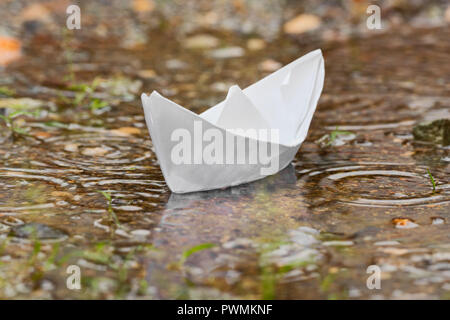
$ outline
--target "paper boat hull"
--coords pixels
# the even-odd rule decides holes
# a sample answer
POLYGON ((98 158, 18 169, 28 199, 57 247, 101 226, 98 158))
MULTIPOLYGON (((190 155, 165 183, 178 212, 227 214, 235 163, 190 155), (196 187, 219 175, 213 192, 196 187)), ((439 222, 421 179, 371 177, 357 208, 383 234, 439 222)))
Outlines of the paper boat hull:
POLYGON ((243 90, 235 86, 231 88, 226 99, 203 113, 198 115, 165 98, 155 91, 151 95, 141 94, 146 121, 160 166, 166 182, 171 191, 175 193, 183 193, 224 188, 258 180, 282 170, 293 160, 300 146, 305 139, 323 87, 325 72, 321 50, 315 50, 287 65, 243 90), (256 137, 246 134, 236 134, 234 124, 240 127, 277 130, 280 134, 278 139, 256 137), (272 151, 264 159, 260 158, 261 143, 272 151), (218 136, 222 137, 222 144, 215 144, 214 152, 206 152, 211 145, 218 140, 218 136), (221 156, 207 160, 208 155, 217 155, 218 149, 221 156), (240 141, 229 146, 228 141, 240 141))
MULTIPOLYGON (((203 160, 198 164, 194 163, 194 156, 191 151, 191 162, 187 164, 175 164, 173 160, 173 150, 180 144, 180 140, 173 141, 173 133, 184 129, 190 133, 201 127, 203 133, 211 129, 219 130, 225 139, 245 140, 245 155, 248 156, 258 151, 253 148, 256 144, 252 139, 231 134, 225 130, 216 126, 187 110, 160 96, 142 96, 146 121, 163 175, 170 190, 175 193, 184 193, 224 188, 262 179, 268 175, 261 174, 262 169, 269 167, 260 163, 250 164, 247 157, 244 165, 236 163, 208 164, 203 160)), ((275 173, 286 167, 295 157, 300 145, 286 146, 269 143, 270 150, 277 148, 276 160, 278 164, 275 173)), ((238 144, 235 144, 233 151, 235 156, 238 152, 238 144)), ((224 160, 228 156, 225 146, 223 150, 224 160)))

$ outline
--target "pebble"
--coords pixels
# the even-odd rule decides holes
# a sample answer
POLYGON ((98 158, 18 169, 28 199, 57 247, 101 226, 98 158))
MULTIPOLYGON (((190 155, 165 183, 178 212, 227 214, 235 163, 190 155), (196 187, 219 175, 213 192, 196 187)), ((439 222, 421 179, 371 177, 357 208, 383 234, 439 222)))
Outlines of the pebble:
POLYGON ((380 248, 379 250, 385 253, 389 254, 398 255, 402 255, 408 253, 408 251, 407 249, 403 249, 397 248, 387 247, 389 248, 380 248))
POLYGON ((78 144, 69 143, 64 146, 64 150, 68 152, 78 152, 78 144))
POLYGON ((375 242, 374 245, 379 246, 390 246, 397 245, 401 244, 397 241, 377 241, 379 242, 375 242))
POLYGON ((152 12, 155 7, 155 3, 151 0, 133 0, 132 3, 132 7, 134 11, 144 13, 152 12))
POLYGON ((68 235, 63 231, 49 226, 44 224, 32 222, 33 223, 28 223, 15 227, 10 231, 10 235, 15 237, 29 239, 59 239, 64 238, 68 235))
POLYGON ((226 59, 242 57, 245 53, 244 49, 240 47, 234 46, 235 47, 230 47, 222 48, 211 51, 210 50, 210 55, 212 58, 219 59, 226 59))
POLYGON ((138 206, 129 205, 126 205, 122 206, 118 206, 114 207, 114 209, 126 211, 138 211, 142 210, 142 208, 138 206))
POLYGON ((256 38, 252 38, 247 41, 247 48, 252 51, 256 51, 264 49, 266 46, 266 44, 264 40, 256 38))
POLYGON ((13 38, 0 36, 0 66, 5 66, 10 63, 19 58, 20 58, 21 54, 21 44, 19 40, 13 38))
POLYGON ((224 243, 223 246, 226 249, 230 249, 243 248, 253 246, 253 244, 254 244, 252 240, 245 238, 240 238, 224 243))
POLYGON ((34 99, 28 98, 1 98, 0 101, 0 108, 10 108, 14 109, 16 105, 18 109, 23 110, 28 110, 37 109, 43 107, 45 104, 45 102, 41 100, 34 99))
POLYGON ((273 72, 277 70, 282 67, 282 64, 276 61, 271 59, 268 59, 264 61, 259 65, 260 70, 266 72, 273 72))
POLYGON ((321 258, 321 255, 318 250, 307 248, 299 251, 295 251, 291 252, 286 256, 282 257, 277 256, 279 255, 274 255, 273 258, 273 262, 280 266, 288 265, 293 264, 297 264, 303 262, 307 263, 310 262, 315 262, 321 258))
POLYGON ((125 230, 118 228, 120 229, 116 229, 115 231, 115 235, 116 234, 126 238, 130 238, 130 236, 125 230))
POLYGON ((300 14, 294 18, 289 21, 285 23, 283 28, 285 33, 292 34, 300 34, 314 30, 321 26, 321 20, 318 16, 310 14, 300 14))
POLYGON ((323 242, 323 245, 328 246, 351 246, 355 243, 352 241, 342 241, 336 240, 338 241, 329 241, 323 242))
POLYGON ((192 49, 209 49, 217 47, 219 44, 219 39, 213 36, 206 34, 200 34, 188 38, 185 40, 183 44, 185 48, 192 49))
POLYGON ((95 147, 93 148, 87 148, 83 149, 82 154, 88 156, 103 156, 109 151, 105 149, 100 147, 95 147))
POLYGON ((319 242, 313 235, 300 229, 296 229, 298 230, 293 230, 289 232, 290 237, 293 242, 300 245, 305 246, 309 246, 315 244, 319 242))
POLYGON ((419 225, 415 223, 414 222, 412 219, 406 218, 394 218, 392 221, 395 227, 399 229, 409 229, 418 227, 419 225))
POLYGON ((146 69, 138 71, 137 75, 142 78, 147 79, 151 79, 156 78, 157 75, 155 71, 151 69, 146 69))
POLYGON ((211 85, 211 89, 218 92, 227 92, 229 89, 233 84, 221 82, 216 82, 211 85))
POLYGON ((432 224, 435 225, 440 225, 445 223, 445 219, 440 217, 435 217, 431 218, 432 220, 432 224))
POLYGON ((175 70, 184 69, 187 67, 187 63, 184 62, 180 60, 176 59, 171 59, 166 61, 166 66, 168 69, 175 70))
POLYGON ((149 236, 151 232, 149 230, 143 229, 137 229, 132 231, 131 230, 130 234, 137 237, 145 237, 149 236))
POLYGON ((116 135, 123 136, 139 135, 141 131, 140 130, 140 129, 133 127, 121 127, 121 128, 110 130, 110 132, 116 135))
POLYGON ((2 220, 2 221, 5 225, 14 226, 12 227, 22 225, 25 223, 23 221, 15 217, 9 216, 2 220))

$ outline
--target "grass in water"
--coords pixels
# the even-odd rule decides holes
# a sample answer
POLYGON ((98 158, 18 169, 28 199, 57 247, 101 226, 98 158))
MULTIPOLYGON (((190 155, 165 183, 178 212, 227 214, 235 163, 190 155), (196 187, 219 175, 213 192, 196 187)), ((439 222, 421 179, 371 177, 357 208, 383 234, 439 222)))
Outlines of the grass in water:
POLYGON ((15 94, 15 90, 4 86, 0 86, 0 95, 7 96, 13 96, 15 94))
POLYGON ((332 131, 328 134, 326 134, 315 142, 323 147, 327 147, 333 145, 333 144, 340 134, 341 135, 352 135, 353 133, 354 132, 347 131, 343 131, 336 127, 336 129, 332 131))
POLYGON ((339 134, 340 135, 349 135, 353 134, 353 132, 347 131, 342 131, 338 129, 338 127, 336 127, 336 129, 331 132, 329 136, 329 140, 328 145, 330 145, 335 141, 339 134))
POLYGON ((108 207, 108 209, 107 210, 116 226, 119 228, 121 227, 117 216, 112 207, 112 198, 110 193, 105 191, 96 191, 101 194, 102 194, 107 201, 108 207))
POLYGON ((203 243, 190 248, 184 251, 180 260, 179 259, 179 264, 180 266, 183 265, 188 258, 188 257, 197 252, 204 250, 209 249, 216 246, 216 244, 210 243, 203 243))
POLYGON ((427 170, 430 180, 432 184, 433 190, 434 193, 436 189, 436 183, 434 178, 431 173, 429 169, 427 167, 427 170))
POLYGON ((22 116, 26 116, 35 117, 38 115, 38 111, 34 112, 35 113, 19 110, 6 115, 1 115, 0 113, 0 119, 1 119, 5 122, 6 126, 10 129, 12 137, 14 138, 18 135, 28 135, 29 128, 20 127, 16 125, 15 121, 18 117, 22 116))
MULTIPOLYGON (((90 109, 92 113, 96 111, 104 108, 108 106, 108 102, 98 98, 94 98, 95 92, 100 82, 100 78, 96 78, 90 83, 74 83, 69 86, 68 89, 75 92, 75 97, 71 103, 75 106, 82 105, 87 105, 90 109)), ((64 102, 68 102, 63 96, 64 102)))

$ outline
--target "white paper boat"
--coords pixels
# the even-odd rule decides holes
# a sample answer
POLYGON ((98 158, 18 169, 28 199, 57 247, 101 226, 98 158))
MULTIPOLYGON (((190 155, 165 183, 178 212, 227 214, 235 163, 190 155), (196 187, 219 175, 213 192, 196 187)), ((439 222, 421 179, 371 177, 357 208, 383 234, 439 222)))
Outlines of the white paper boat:
POLYGON ((294 61, 243 90, 236 86, 231 87, 225 100, 199 115, 165 98, 155 91, 149 96, 145 94, 141 95, 146 121, 159 163, 166 182, 172 192, 182 193, 223 188, 257 180, 280 171, 292 161, 306 136, 323 87, 324 77, 324 63, 321 50, 315 50, 294 61))

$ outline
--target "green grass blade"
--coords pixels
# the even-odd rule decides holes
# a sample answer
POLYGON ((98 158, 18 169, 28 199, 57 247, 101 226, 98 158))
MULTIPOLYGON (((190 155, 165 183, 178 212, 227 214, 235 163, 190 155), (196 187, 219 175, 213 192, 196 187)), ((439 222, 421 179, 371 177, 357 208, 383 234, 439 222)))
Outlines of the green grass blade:
POLYGON ((216 246, 216 244, 210 243, 202 243, 204 244, 200 244, 186 250, 182 253, 182 256, 179 263, 180 263, 180 265, 184 264, 188 257, 197 252, 204 250, 209 249, 216 246))
POLYGON ((436 189, 436 183, 434 178, 431 173, 429 169, 427 167, 427 170, 430 180, 432 184, 433 189, 433 193, 436 189))

